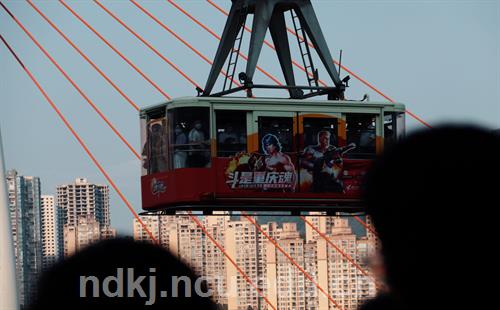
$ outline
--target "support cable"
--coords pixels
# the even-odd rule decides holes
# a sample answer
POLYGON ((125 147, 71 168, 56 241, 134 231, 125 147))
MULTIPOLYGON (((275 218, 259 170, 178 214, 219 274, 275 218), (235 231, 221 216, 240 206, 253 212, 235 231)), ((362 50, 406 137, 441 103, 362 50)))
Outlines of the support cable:
MULTIPOLYGON (((171 0, 166 0, 171 4, 178 10, 209 33, 220 41, 221 37, 218 35, 212 30, 195 18, 184 9, 178 5, 178 4, 171 0)), ((269 78, 273 81, 278 85, 283 86, 283 85, 279 80, 279 79, 275 77, 271 74, 259 66, 256 66, 257 70, 258 70, 269 78)), ((239 54, 243 59, 248 60, 248 56, 240 52, 239 54)), ((138 6, 137 2, 134 0, 129 0, 138 6)), ((175 36, 171 31, 164 27, 168 31, 172 33, 175 36)), ((214 62, 210 61, 210 65, 214 62)))
POLYGON ((378 234, 373 227, 369 225, 358 216, 354 216, 354 219, 357 221, 375 236, 378 237, 378 234))
POLYGON ((84 19, 78 14, 67 4, 63 0, 59 0, 60 4, 64 6, 67 10, 81 22, 98 37, 121 58, 139 74, 143 78, 159 92, 167 99, 170 100, 172 97, 163 90, 141 70, 130 60, 125 56, 114 46, 105 38, 94 28, 84 19))
MULTIPOLYGON (((61 119, 90 158, 105 177, 134 216, 149 236, 153 242, 158 243, 158 241, 146 225, 140 218, 131 205, 102 166, 90 151, 84 142, 76 132, 58 108, 44 90, 35 78, 0 34, 1 39, 18 62, 35 84, 45 98, 61 119)), ((276 309, 262 292, 250 279, 233 260, 208 232, 200 222, 189 212, 191 218, 202 230, 207 236, 223 253, 242 275, 249 284, 251 284, 271 307, 272 309, 276 310, 276 309)), ((36 39, 31 35, 5 6, 0 1, 0 4, 7 12, 29 36, 35 43, 36 39)), ((55 60, 44 50, 42 46, 36 43, 39 48, 56 64, 55 60)), ((72 86, 78 87, 73 81, 72 86)))
POLYGON ((132 34, 151 50, 177 72, 189 82, 198 89, 202 89, 200 85, 199 85, 192 79, 183 71, 176 65, 166 57, 159 52, 152 44, 147 41, 135 31, 125 23, 116 15, 110 11, 107 7, 97 0, 94 0, 94 4, 95 3, 116 21, 132 34))
POLYGON ((80 56, 84 58, 103 78, 123 97, 136 111, 140 110, 139 106, 134 102, 103 72, 91 59, 66 36, 43 12, 30 0, 26 0, 27 3, 47 22, 57 33, 63 37, 65 41, 77 51, 80 56))
POLYGON ((8 14, 23 31, 31 40, 43 53, 58 70, 66 79, 77 91, 94 110, 105 122, 108 126, 139 160, 142 157, 139 154, 114 126, 93 102, 82 90, 76 83, 65 71, 55 60, 50 54, 36 39, 31 33, 13 14, 0 0, 0 5, 8 14))
MULTIPOLYGON (((180 36, 170 28, 163 23, 150 12, 134 0, 130 0, 133 4, 145 14, 159 25, 191 50, 197 55, 210 65, 212 65, 213 61, 203 54, 180 36)), ((221 70, 220 74, 224 76, 228 77, 228 74, 223 70, 221 70)), ((241 86, 241 84, 236 80, 232 79, 233 83, 238 84, 236 85, 241 86)))
MULTIPOLYGON (((129 210, 137 220, 152 240, 157 244, 157 240, 135 211, 130 203, 126 198, 110 176, 104 169, 100 163, 95 157, 81 138, 76 132, 69 122, 45 91, 41 85, 28 68, 24 64, 15 52, 0 33, 0 39, 5 45, 18 63, 26 73, 61 120, 96 166, 119 196, 129 210)), ((3 6, 3 5, 0 1, 0 5, 3 6)))

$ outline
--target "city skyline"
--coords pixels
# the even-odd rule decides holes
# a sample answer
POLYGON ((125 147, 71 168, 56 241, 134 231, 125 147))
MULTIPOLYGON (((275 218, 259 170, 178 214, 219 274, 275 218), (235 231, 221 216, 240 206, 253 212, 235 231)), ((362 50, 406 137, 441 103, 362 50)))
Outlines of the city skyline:
POLYGON ((38 280, 41 274, 61 259, 69 256, 91 244, 101 240, 116 237, 116 232, 110 225, 109 202, 109 186, 90 183, 86 178, 76 178, 73 182, 57 185, 55 196, 44 194, 40 187, 44 180, 37 176, 29 176, 21 174, 13 169, 7 171, 5 177, 8 193, 8 202, 15 259, 16 276, 19 287, 19 303, 23 306, 30 304, 36 292, 38 280))
MULTIPOLYGON (((375 281, 381 281, 370 271, 372 258, 376 256, 378 244, 374 235, 367 231, 363 237, 354 234, 347 218, 322 216, 320 212, 306 217, 311 221, 319 225, 318 229, 327 238, 308 232, 304 238, 294 222, 269 222, 260 224, 261 228, 284 252, 279 251, 275 245, 247 219, 230 218, 226 212, 220 212, 211 216, 203 217, 202 223, 212 237, 224 248, 226 252, 249 278, 278 309, 300 310, 311 309, 334 309, 335 307, 317 286, 322 288, 345 309, 355 309, 365 301, 376 294, 378 286, 375 281), (360 267, 368 271, 369 276, 362 274, 344 255, 353 258, 360 267), (314 282, 292 264, 285 252, 312 278, 314 282), (337 246, 343 253, 329 245, 326 238, 337 246)), ((217 303, 227 306, 229 310, 268 309, 267 305, 252 286, 243 279, 235 268, 187 215, 168 216, 148 215, 140 218, 151 231, 158 243, 187 264, 199 275, 204 277, 214 292, 213 297, 217 303)), ((137 219, 134 219, 134 240, 153 242, 137 219)))

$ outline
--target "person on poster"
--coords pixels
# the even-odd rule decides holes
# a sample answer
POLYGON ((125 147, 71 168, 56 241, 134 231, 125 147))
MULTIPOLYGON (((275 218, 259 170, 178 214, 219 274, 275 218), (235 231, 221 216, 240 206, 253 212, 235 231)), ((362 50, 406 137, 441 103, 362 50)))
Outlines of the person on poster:
POLYGON ((272 134, 268 134, 263 137, 262 142, 262 147, 264 151, 266 156, 265 160, 266 170, 272 172, 294 172, 295 168, 292 162, 290 157, 282 152, 282 148, 281 144, 276 136, 272 134))
POLYGON ((331 133, 327 130, 320 130, 317 135, 317 144, 307 146, 304 150, 301 161, 301 167, 307 170, 312 176, 312 182, 311 191, 316 192, 332 192, 336 193, 344 191, 343 184, 339 178, 343 165, 343 161, 342 157, 344 153, 352 148, 352 145, 345 149, 336 147, 331 144, 331 133))
POLYGON ((319 159, 323 158, 324 154, 332 147, 330 143, 331 136, 330 132, 326 130, 318 131, 317 137, 317 141, 318 141, 316 145, 310 145, 305 148, 303 154, 301 161, 301 166, 311 172, 313 171, 314 167, 314 162, 319 159))

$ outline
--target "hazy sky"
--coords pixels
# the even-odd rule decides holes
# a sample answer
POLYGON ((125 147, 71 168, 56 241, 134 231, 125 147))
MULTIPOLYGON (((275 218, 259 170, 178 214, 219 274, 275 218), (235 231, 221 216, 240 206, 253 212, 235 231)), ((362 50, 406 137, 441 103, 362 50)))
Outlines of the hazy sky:
MULTIPOLYGON (((368 1, 313 1, 333 56, 337 57, 339 50, 343 49, 343 63, 432 124, 455 121, 465 121, 500 129, 500 0, 368 1)), ((107 183, 20 67, 2 45, 0 49, 0 124, 3 138, 7 169, 16 168, 21 174, 41 176, 44 194, 54 194, 56 185, 72 181, 77 177, 87 177, 91 182, 107 183)), ((0 9, 0 32, 10 43, 74 126, 138 211, 140 211, 140 165, 138 161, 4 11, 0 9)), ((139 130, 138 113, 113 89, 24 1, 3 1, 53 55, 89 96, 132 144, 139 150, 139 130)), ((61 5, 55 1, 36 1, 37 5, 135 101, 142 107, 164 101, 163 97, 61 5)), ((179 75, 91 1, 67 2, 173 97, 195 95, 194 88, 179 75)), ((105 1, 104 3, 200 84, 204 85, 210 66, 127 1, 105 1)), ((214 55, 218 41, 185 17, 165 0, 140 2, 171 28, 211 59, 214 55)), ((177 0, 179 4, 218 33, 222 31, 226 18, 203 0, 177 0)), ((112 225, 124 234, 132 231, 132 217, 113 191, 111 205, 112 225)), ((347 97, 354 99, 368 93, 373 101, 383 99, 352 78, 347 97)), ((276 58, 265 46, 260 64, 282 80, 276 58)), ((257 73, 255 81, 272 83, 261 74, 257 73)), ((421 128, 418 124, 408 118, 409 129, 421 128)), ((216 2, 229 10, 228 0, 216 2)))

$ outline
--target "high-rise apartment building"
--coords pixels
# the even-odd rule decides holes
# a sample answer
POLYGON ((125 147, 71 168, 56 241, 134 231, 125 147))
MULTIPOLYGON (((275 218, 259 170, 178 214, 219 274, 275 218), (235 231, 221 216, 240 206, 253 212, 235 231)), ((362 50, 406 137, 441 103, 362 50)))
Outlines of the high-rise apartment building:
MULTIPOLYGON (((313 226, 323 234, 329 233, 334 225, 334 217, 328 216, 325 215, 325 212, 309 212, 309 214, 306 218, 313 226)), ((310 242, 314 241, 320 237, 319 233, 309 225, 305 224, 306 236, 306 242, 310 242)))
MULTIPOLYGON (((213 298, 216 303, 223 305, 227 304, 227 295, 226 262, 226 258, 217 246, 207 238, 205 236, 204 241, 205 274, 203 274, 206 278, 210 289, 213 289, 213 298)), ((229 221, 229 216, 225 215, 214 215, 212 216, 208 216, 204 218, 203 223, 210 235, 225 249, 225 234, 229 221)))
MULTIPOLYGON (((322 288, 328 288, 329 295, 344 309, 356 309, 365 301, 376 294, 375 284, 373 280, 361 274, 359 270, 350 262, 336 249, 328 244, 326 240, 319 237, 316 241, 317 265, 317 272, 319 284, 322 288)), ((346 254, 357 261, 366 271, 366 265, 358 259, 369 251, 365 246, 360 245, 357 237, 353 232, 346 218, 334 217, 334 224, 331 232, 327 234, 327 238, 346 254), (358 252, 361 249, 362 253, 358 252)), ((335 309, 335 305, 332 304, 324 294, 318 293, 318 309, 335 309)))
MULTIPOLYGON (((252 282, 258 286, 261 291, 264 289, 262 284, 266 275, 261 273, 262 269, 258 268, 262 261, 261 250, 261 242, 258 235, 259 233, 254 225, 248 220, 243 219, 238 221, 231 221, 228 223, 225 235, 225 250, 252 282)), ((228 291, 228 310, 263 309, 262 299, 254 287, 250 286, 233 265, 227 261, 226 266, 226 280, 228 291)))
POLYGON ((78 178, 72 183, 57 186, 57 205, 63 209, 65 213, 65 225, 75 226, 76 225, 80 216, 84 216, 91 215, 100 224, 101 228, 110 227, 109 200, 109 187, 106 185, 101 185, 89 183, 86 178, 78 178))
POLYGON ((64 215, 62 211, 55 203, 55 197, 52 195, 41 195, 41 232, 42 250, 43 262, 42 260, 43 270, 54 264, 57 260, 61 258, 63 254, 63 235, 64 215))
MULTIPOLYGON (((153 236, 156 240, 160 240, 160 224, 161 216, 155 215, 151 215, 149 216, 139 216, 142 222, 153 236)), ((133 235, 135 240, 142 241, 147 241, 151 242, 153 241, 150 235, 139 221, 134 217, 133 228, 133 235)))
POLYGON ((26 176, 20 176, 14 169, 7 172, 7 181, 13 238, 16 260, 16 272, 19 289, 20 305, 27 305, 35 292, 37 280, 42 268, 42 255, 40 201, 40 180, 38 177, 26 176))
POLYGON ((72 183, 57 186, 57 205, 64 211, 64 255, 67 256, 99 240, 114 237, 116 234, 115 230, 110 228, 109 195, 109 187, 105 185, 101 185, 88 182, 86 178, 78 178, 72 183))
MULTIPOLYGON (((190 266, 199 276, 203 275, 208 281, 209 287, 214 293, 213 298, 216 303, 223 304, 227 304, 226 283, 225 270, 226 266, 225 257, 220 251, 209 239, 205 238, 203 233, 199 227, 186 215, 167 216, 151 215, 140 217, 144 226, 136 219, 134 219, 134 239, 138 240, 152 242, 151 237, 144 227, 146 226, 155 239, 165 248, 190 266)), ((204 226, 214 239, 224 247, 224 235, 229 218, 227 215, 216 215, 203 218, 204 226)))
MULTIPOLYGON (((303 310, 308 309, 306 306, 305 277, 303 273, 276 247, 267 239, 266 249, 267 295, 270 299, 279 309, 288 310, 303 310)), ((278 228, 272 233, 272 237, 281 249, 291 257, 302 269, 305 265, 304 261, 305 259, 304 253, 305 245, 304 239, 300 235, 296 223, 283 223, 282 228, 278 228)))
MULTIPOLYGON (((202 222, 207 232, 224 248, 226 253, 261 291, 273 305, 280 309, 303 309, 313 310, 334 309, 333 305, 326 295, 311 281, 248 220, 243 217, 238 220, 222 214, 203 217, 202 222)), ((189 217, 184 215, 174 216, 142 216, 143 222, 162 245, 193 268, 197 274, 204 276, 213 292, 213 300, 230 310, 267 309, 270 308, 254 287, 250 285, 230 261, 189 217)), ((308 243, 295 223, 283 223, 269 222, 259 226, 300 266, 312 277, 314 281, 345 309, 355 309, 365 301, 376 294, 376 288, 373 279, 364 275, 336 249, 318 234, 309 233, 308 243)), ((374 250, 374 241, 368 236, 358 236, 353 233, 347 218, 330 217, 320 214, 311 218, 326 237, 367 271, 367 263, 374 250)), ((134 220, 134 237, 138 240, 151 240, 137 220, 134 220)))

